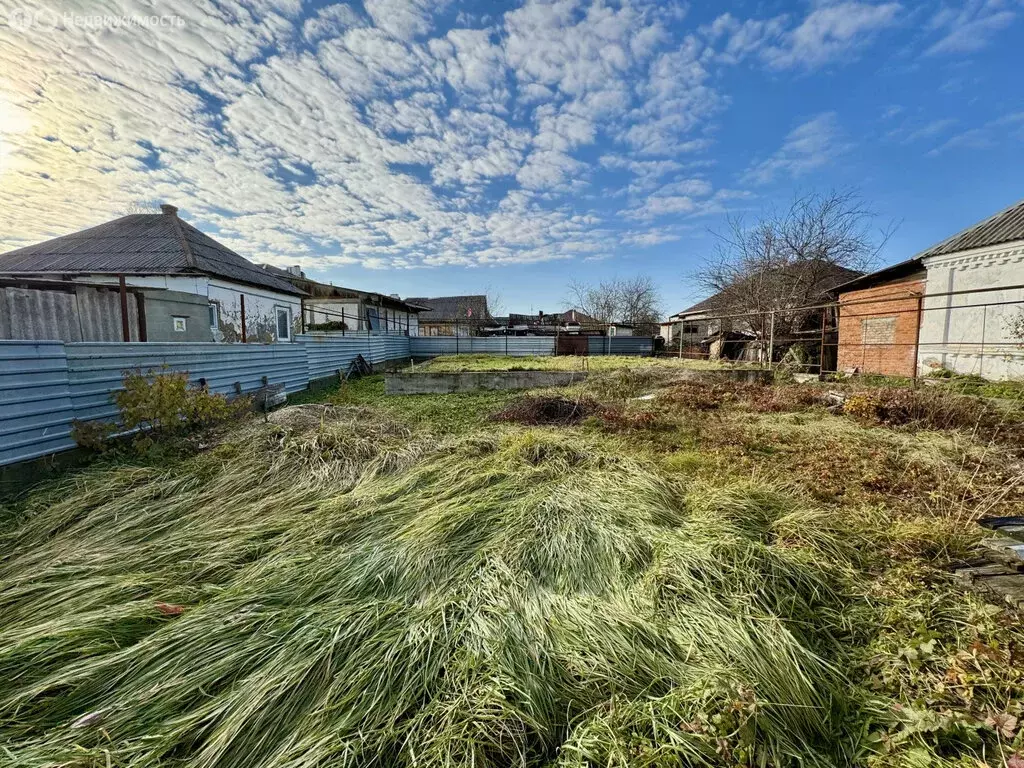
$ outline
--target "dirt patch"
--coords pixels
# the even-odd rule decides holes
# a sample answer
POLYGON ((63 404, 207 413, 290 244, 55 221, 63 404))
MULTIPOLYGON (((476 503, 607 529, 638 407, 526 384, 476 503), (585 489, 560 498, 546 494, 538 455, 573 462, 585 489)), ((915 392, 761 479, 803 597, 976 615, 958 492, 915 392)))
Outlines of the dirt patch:
POLYGON ((548 397, 538 396, 524 398, 514 402, 492 416, 492 420, 518 423, 528 425, 570 425, 579 423, 588 417, 602 412, 603 408, 600 403, 591 398, 582 398, 548 397))

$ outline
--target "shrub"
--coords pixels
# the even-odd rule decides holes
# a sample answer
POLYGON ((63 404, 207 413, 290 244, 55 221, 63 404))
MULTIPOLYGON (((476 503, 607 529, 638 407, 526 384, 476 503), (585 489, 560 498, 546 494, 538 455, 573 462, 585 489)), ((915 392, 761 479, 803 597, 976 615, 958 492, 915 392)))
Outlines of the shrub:
POLYGON ((123 378, 124 389, 113 395, 120 414, 119 425, 101 422, 74 422, 72 436, 81 447, 101 451, 110 446, 109 437, 116 432, 136 432, 133 443, 137 449, 147 448, 155 441, 174 436, 181 436, 224 421, 245 411, 251 406, 251 398, 241 396, 230 401, 222 394, 212 393, 204 388, 189 386, 187 372, 167 371, 155 372, 151 370, 144 374, 140 371, 127 371, 123 378))

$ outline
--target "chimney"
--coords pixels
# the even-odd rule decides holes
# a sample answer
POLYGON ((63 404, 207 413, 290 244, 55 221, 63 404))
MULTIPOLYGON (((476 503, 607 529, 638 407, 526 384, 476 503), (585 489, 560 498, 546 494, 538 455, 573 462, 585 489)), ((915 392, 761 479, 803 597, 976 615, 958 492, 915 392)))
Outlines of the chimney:
POLYGON ((176 206, 168 204, 161 204, 160 208, 162 213, 169 216, 176 216, 178 209, 176 206))
POLYGON ((301 265, 292 265, 294 266, 287 267, 286 271, 293 276, 302 278, 304 275, 301 269, 301 265))

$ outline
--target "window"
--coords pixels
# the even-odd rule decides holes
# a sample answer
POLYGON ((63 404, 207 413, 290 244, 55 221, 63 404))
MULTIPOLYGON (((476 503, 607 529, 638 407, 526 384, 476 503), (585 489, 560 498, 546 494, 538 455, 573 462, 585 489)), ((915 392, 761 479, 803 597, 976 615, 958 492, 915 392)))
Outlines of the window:
POLYGON ((173 316, 173 328, 174 332, 178 333, 182 333, 186 332, 187 328, 187 317, 173 316))
POLYGON ((210 302, 208 306, 209 310, 209 320, 211 329, 216 330, 219 328, 219 304, 216 302, 210 302))
POLYGON ((695 335, 699 333, 699 325, 695 323, 683 323, 682 326, 681 333, 685 335, 695 335))
POLYGON ((279 341, 286 341, 290 340, 291 321, 291 313, 289 308, 276 308, 277 326, 277 336, 279 341))

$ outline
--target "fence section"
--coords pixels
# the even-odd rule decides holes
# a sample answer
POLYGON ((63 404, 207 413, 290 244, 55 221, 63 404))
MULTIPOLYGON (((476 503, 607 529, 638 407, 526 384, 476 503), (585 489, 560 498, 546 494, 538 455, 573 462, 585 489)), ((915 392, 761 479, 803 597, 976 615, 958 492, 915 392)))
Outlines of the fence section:
POLYGON ((346 371, 353 360, 360 354, 368 363, 374 365, 391 360, 410 358, 410 338, 403 336, 344 336, 333 334, 306 334, 295 337, 306 350, 307 370, 307 377, 309 381, 335 376, 340 372, 346 371))
POLYGON ((114 418, 118 412, 110 396, 121 389, 123 373, 128 370, 160 370, 187 371, 192 384, 206 384, 211 391, 227 394, 253 392, 266 384, 284 384, 286 392, 296 392, 308 386, 306 351, 300 344, 221 344, 209 342, 181 343, 161 343, 66 343, 71 397, 77 419, 85 420, 114 418))
POLYGON ((588 341, 588 355, 597 355, 649 356, 653 354, 654 345, 652 337, 628 336, 607 336, 603 337, 591 336, 588 341))
POLYGON ((0 344, 0 465, 32 459, 75 447, 70 435, 71 423, 75 415, 70 395, 66 353, 62 343, 53 341, 6 341, 0 344))
POLYGON ((489 354, 519 357, 526 356, 549 356, 555 353, 555 336, 491 337, 429 336, 431 337, 410 337, 410 349, 412 357, 432 357, 442 355, 475 354, 489 354))

